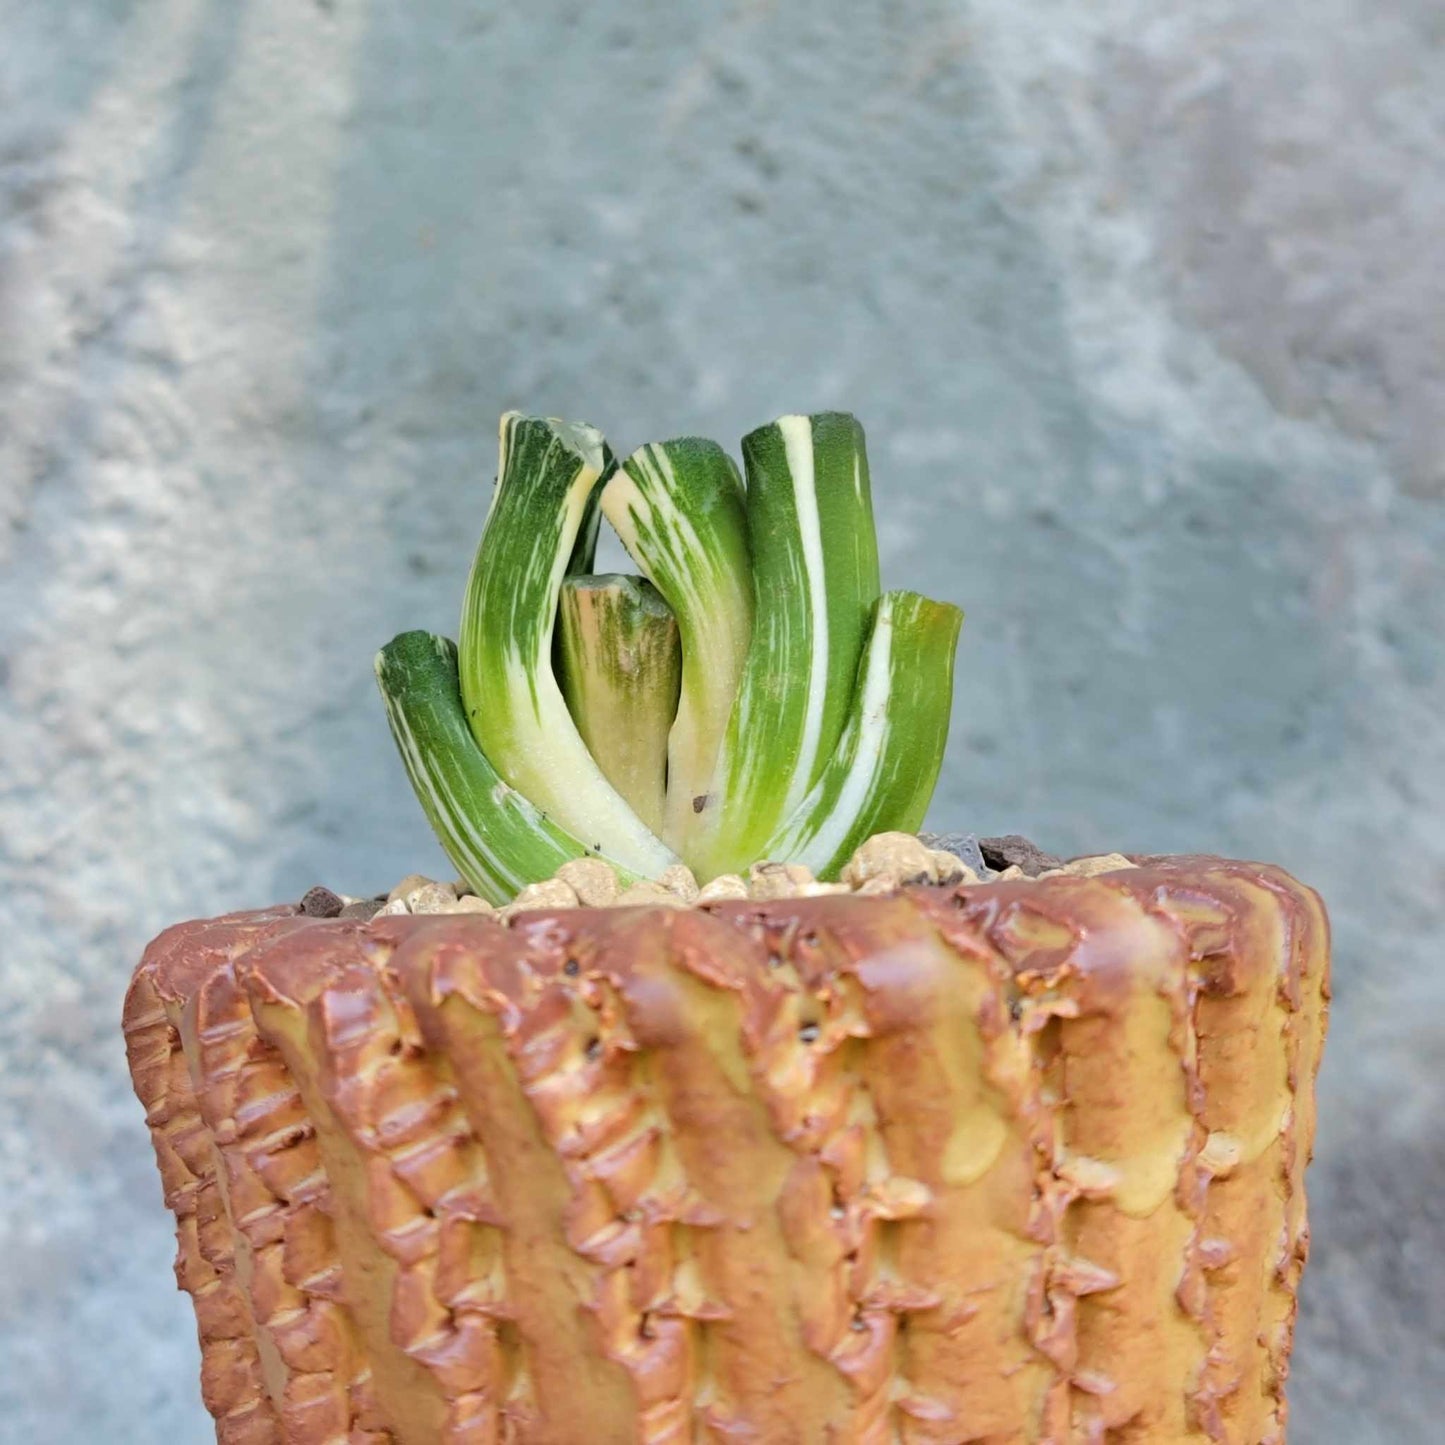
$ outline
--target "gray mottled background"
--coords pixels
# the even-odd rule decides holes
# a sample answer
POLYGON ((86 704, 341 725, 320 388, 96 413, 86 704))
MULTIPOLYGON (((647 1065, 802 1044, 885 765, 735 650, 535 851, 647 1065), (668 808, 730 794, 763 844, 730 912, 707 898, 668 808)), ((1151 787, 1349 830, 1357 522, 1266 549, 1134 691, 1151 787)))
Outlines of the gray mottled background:
POLYGON ((1302 1445, 1435 1443, 1445 1399, 1445 1088, 1445 642, 1445 11, 1438 1, 865 0, 407 5, 370 0, 0 0, 0 1417, 7 1440, 203 1442, 189 1305, 171 1289, 171 1239, 117 1031, 122 985, 145 940, 169 920, 292 896, 317 879, 360 893, 440 863, 393 757, 369 674, 372 649, 402 627, 451 628, 493 465, 495 416, 506 406, 587 416, 623 444, 699 429, 728 439, 784 410, 849 407, 869 425, 888 576, 968 608, 953 744, 934 819, 983 831, 1023 829, 1058 851, 1215 849, 1280 861, 1323 890, 1337 920, 1337 1006, 1314 1191, 1316 1234, 1292 1393, 1302 1445))

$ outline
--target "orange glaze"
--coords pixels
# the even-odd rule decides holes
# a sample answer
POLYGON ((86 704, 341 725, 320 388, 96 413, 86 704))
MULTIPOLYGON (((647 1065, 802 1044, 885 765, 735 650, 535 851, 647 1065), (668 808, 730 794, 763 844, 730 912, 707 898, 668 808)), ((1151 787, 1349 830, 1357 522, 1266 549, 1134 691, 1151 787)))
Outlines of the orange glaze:
POLYGON ((172 929, 148 949, 126 1003, 127 1046, 181 1240, 178 1276, 197 1304, 205 1398, 223 1442, 580 1445, 755 1441, 770 1445, 1283 1442, 1288 1351, 1307 1240, 1303 1189, 1328 995, 1328 929, 1317 897, 1276 868, 1180 857, 1111 873, 677 909, 571 909, 499 922, 477 914, 311 921, 284 909, 172 929))

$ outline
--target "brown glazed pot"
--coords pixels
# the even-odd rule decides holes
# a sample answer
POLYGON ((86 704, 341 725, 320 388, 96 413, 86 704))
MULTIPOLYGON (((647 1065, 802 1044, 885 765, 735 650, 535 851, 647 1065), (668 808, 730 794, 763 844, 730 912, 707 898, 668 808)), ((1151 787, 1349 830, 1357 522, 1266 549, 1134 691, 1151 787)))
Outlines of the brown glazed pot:
POLYGON ((171 928, 149 947, 125 1003, 127 1050, 179 1234, 178 1278, 198 1313, 204 1398, 226 1445, 751 1442, 1054 1442, 1283 1442, 1288 1355, 1307 1240, 1304 1187, 1328 994, 1328 928, 1318 897, 1277 869, 1210 858, 1169 858, 1105 875, 903 890, 896 895, 524 915, 508 929, 480 915, 317 921, 286 907, 171 928))

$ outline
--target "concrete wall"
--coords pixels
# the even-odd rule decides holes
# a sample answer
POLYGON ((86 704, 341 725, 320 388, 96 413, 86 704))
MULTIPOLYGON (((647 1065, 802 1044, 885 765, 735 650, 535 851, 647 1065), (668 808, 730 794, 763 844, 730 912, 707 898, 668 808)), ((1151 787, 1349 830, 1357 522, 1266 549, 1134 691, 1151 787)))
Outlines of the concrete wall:
POLYGON ((1304 1445, 1402 1445, 1437 1440, 1445 1361, 1444 1115, 1445 910, 1445 351, 1445 13, 1436 0, 1191 0, 863 0, 399 5, 375 0, 0 0, 0 1187, 0 1434, 33 1442, 204 1440, 188 1306, 170 1287, 170 1237, 117 1034, 121 989, 144 941, 169 920, 295 895, 317 879, 360 893, 440 862, 393 756, 369 674, 373 648, 404 626, 452 627, 491 472, 496 415, 507 405, 589 417, 623 445, 694 429, 728 439, 784 410, 849 407, 869 425, 888 578, 961 601, 968 610, 954 736, 935 821, 982 831, 1025 830, 1053 849, 1216 849, 1280 861, 1323 889, 1337 919, 1338 999, 1314 1192, 1317 1236, 1292 1390, 1304 1445))

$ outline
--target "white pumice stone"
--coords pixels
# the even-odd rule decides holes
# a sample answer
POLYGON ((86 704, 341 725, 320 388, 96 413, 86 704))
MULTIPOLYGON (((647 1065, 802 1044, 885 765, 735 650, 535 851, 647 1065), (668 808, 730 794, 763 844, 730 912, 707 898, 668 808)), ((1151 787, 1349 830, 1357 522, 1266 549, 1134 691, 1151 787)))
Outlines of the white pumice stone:
MULTIPOLYGON (((563 863, 553 878, 525 886, 512 901, 499 910, 476 895, 464 879, 445 884, 418 874, 408 875, 392 889, 378 916, 399 914, 464 913, 491 914, 504 922, 523 911, 574 907, 661 906, 676 908, 728 901, 763 901, 839 895, 882 896, 913 884, 976 885, 981 881, 977 872, 951 852, 932 848, 910 833, 888 832, 874 835, 861 844, 842 871, 840 881, 821 881, 803 864, 764 860, 751 865, 747 879, 737 874, 720 875, 700 887, 692 870, 681 862, 669 866, 654 880, 644 880, 624 888, 613 865, 598 857, 587 857, 563 863)), ((1051 877, 1062 874, 1089 877, 1138 866, 1122 854, 1112 853, 1080 858, 1036 876, 1051 877)), ((1034 881, 1016 864, 995 875, 1001 881, 1034 881)))
POLYGON ((621 893, 615 901, 615 906, 623 907, 640 906, 659 906, 675 908, 684 908, 690 905, 676 893, 664 887, 659 883, 644 879, 632 885, 621 893))
POLYGON ((1079 858, 1066 863, 1061 871, 1069 875, 1088 877, 1134 868, 1136 864, 1122 854, 1112 853, 1079 858))
POLYGON ((687 903, 692 903, 698 900, 700 892, 696 877, 691 869, 681 863, 668 866, 657 878, 658 884, 687 903))
POLYGON ((589 857, 570 861, 557 870, 556 877, 572 887, 580 904, 591 907, 605 907, 614 904, 621 890, 615 869, 602 859, 589 857))
POLYGON ((842 871, 842 880, 857 889, 876 878, 886 878, 894 887, 907 883, 935 882, 938 874, 938 864, 933 852, 914 835, 898 832, 887 832, 875 835, 860 845, 842 871))
POLYGON ((578 906, 579 901, 576 891, 566 882, 558 877, 541 882, 526 885, 511 902, 500 910, 501 917, 509 920, 517 914, 531 910, 570 908, 578 906))
POLYGON ((775 862, 754 863, 749 870, 748 891, 750 898, 761 901, 801 897, 802 889, 816 881, 811 869, 804 865, 775 862))
POLYGON ((400 899, 409 899, 411 895, 421 888, 435 884, 436 880, 419 874, 410 874, 405 877, 390 890, 387 901, 391 902, 400 899))
POLYGON ((950 852, 935 849, 930 850, 934 861, 937 882, 945 885, 976 884, 981 881, 974 869, 950 852))
POLYGON ((414 914, 435 914, 449 911, 458 900, 454 890, 447 884, 432 882, 418 887, 408 895, 405 900, 414 914))
POLYGON ((497 911, 493 905, 478 896, 472 894, 468 894, 457 898, 450 906, 443 911, 450 913, 463 913, 495 915, 497 911))
POLYGON ((747 883, 739 874, 723 874, 711 880, 700 889, 698 903, 744 900, 749 896, 747 883))

